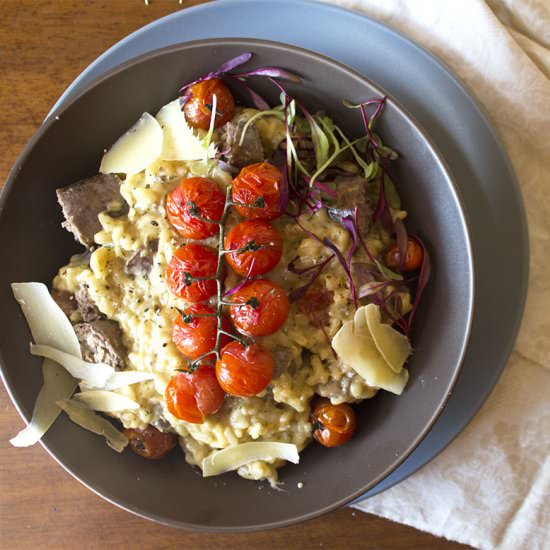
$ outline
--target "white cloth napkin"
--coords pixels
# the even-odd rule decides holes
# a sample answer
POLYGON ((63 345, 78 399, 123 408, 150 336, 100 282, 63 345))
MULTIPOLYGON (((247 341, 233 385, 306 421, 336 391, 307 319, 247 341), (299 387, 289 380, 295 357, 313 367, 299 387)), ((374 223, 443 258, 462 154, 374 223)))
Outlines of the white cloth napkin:
POLYGON ((486 404, 461 435, 442 453, 417 473, 393 488, 358 505, 360 509, 479 548, 534 549, 550 548, 550 0, 331 0, 336 4, 370 15, 388 24, 438 56, 462 79, 486 110, 504 142, 519 179, 528 213, 531 253, 531 271, 527 306, 519 337, 507 367, 486 404))

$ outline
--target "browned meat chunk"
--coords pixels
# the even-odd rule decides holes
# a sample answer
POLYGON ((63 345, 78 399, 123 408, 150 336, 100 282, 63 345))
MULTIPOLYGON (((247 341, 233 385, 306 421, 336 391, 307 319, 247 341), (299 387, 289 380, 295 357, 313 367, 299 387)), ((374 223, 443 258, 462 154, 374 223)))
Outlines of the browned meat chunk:
POLYGON ((149 242, 146 250, 135 252, 127 261, 124 269, 126 274, 132 277, 141 276, 148 276, 153 266, 154 256, 158 249, 158 239, 154 239, 149 242))
POLYGON ((358 214, 359 230, 364 238, 367 233, 369 222, 376 206, 375 202, 376 198, 369 193, 368 183, 366 179, 359 176, 338 176, 334 181, 336 185, 337 197, 335 204, 336 208, 353 210, 358 207, 358 214))
POLYGON ((94 321, 90 323, 81 323, 73 326, 79 341, 83 357, 87 361, 98 363, 105 363, 118 370, 124 370, 127 352, 122 340, 122 333, 117 322, 103 319, 94 321))
POLYGON ((67 187, 56 190, 58 201, 62 208, 66 220, 62 225, 69 231, 73 233, 76 239, 86 247, 93 245, 95 233, 101 230, 101 225, 98 219, 100 213, 106 211, 118 211, 127 206, 120 193, 120 180, 115 174, 100 174, 93 177, 81 180, 67 187))
POLYGON ((228 121, 222 129, 221 134, 223 143, 222 148, 229 163, 238 168, 241 168, 247 165, 263 161, 264 159, 264 152, 259 133, 256 127, 253 123, 247 127, 242 144, 240 144, 244 123, 240 122, 237 124, 228 121))
POLYGON ((56 289, 52 289, 51 294, 52 297, 57 304, 62 310, 64 314, 68 317, 77 310, 77 304, 74 295, 69 292, 56 289))
POLYGON ((77 303, 78 309, 84 322, 90 322, 101 319, 103 316, 95 304, 90 296, 86 285, 81 285, 75 294, 75 299, 77 303))

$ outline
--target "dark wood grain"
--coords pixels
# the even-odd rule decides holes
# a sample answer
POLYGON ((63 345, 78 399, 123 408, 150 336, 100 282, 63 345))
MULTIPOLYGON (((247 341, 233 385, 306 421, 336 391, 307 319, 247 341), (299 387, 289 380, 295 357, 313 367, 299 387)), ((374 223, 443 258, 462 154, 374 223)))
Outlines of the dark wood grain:
MULTIPOLYGON (((23 425, 4 389, 0 389, 0 547, 12 549, 49 548, 54 549, 163 548, 284 548, 447 549, 456 549, 464 547, 380 518, 347 509, 342 509, 299 526, 250 534, 204 534, 182 531, 158 525, 134 516, 109 504, 82 486, 61 468, 39 445, 26 449, 14 449, 7 442, 23 425)), ((58 97, 76 76, 103 51, 132 31, 164 15, 201 2, 186 1, 181 6, 177 0, 150 0, 149 5, 140 0, 0 0, 0 17, 2 35, 0 51, 0 185, 4 182, 11 165, 58 97)))

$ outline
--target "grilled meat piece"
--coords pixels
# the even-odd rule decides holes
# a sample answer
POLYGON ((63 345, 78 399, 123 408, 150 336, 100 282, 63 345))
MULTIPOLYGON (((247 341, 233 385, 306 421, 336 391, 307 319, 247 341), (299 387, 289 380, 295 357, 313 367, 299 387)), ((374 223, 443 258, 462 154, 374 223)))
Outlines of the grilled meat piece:
POLYGON ((64 314, 68 317, 77 310, 78 306, 75 299, 75 297, 71 292, 55 289, 51 289, 51 295, 54 300, 57 304, 62 310, 64 314))
POLYGON ((73 326, 80 344, 83 357, 86 361, 97 363, 105 363, 111 366, 116 370, 123 370, 125 366, 127 351, 123 343, 121 330, 117 322, 110 320, 102 319, 87 323, 81 323, 73 326))
POLYGON ((259 132, 253 122, 247 127, 242 144, 240 142, 245 123, 241 121, 237 124, 230 122, 226 123, 221 130, 222 145, 222 149, 228 162, 237 168, 241 168, 247 165, 263 161, 264 159, 264 152, 259 132))
POLYGON ((89 178, 81 180, 67 187, 61 188, 56 190, 58 201, 62 208, 65 220, 62 225, 75 236, 76 240, 88 248, 94 244, 94 235, 102 229, 98 217, 101 212, 107 211, 120 212, 125 209, 127 205, 120 193, 120 180, 115 174, 100 174, 89 178))

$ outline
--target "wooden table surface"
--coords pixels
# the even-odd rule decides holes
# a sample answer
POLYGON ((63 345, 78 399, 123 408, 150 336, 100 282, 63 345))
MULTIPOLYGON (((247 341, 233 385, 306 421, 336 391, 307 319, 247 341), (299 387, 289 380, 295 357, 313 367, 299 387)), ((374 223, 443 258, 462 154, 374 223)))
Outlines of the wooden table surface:
MULTIPOLYGON (((40 445, 25 449, 13 449, 7 441, 24 425, 1 386, 0 398, 0 547, 12 549, 43 548, 62 549, 77 548, 229 548, 306 548, 427 549, 456 549, 465 547, 371 515, 345 508, 298 526, 251 534, 199 534, 161 526, 134 516, 109 504, 82 486, 61 468, 40 445)), ((141 0, 0 0, 0 27, 2 31, 0 46, 0 144, 0 186, 5 180, 9 169, 54 102, 75 77, 102 52, 129 33, 154 20, 177 10, 200 3, 200 1, 150 0, 148 6, 141 0)))

